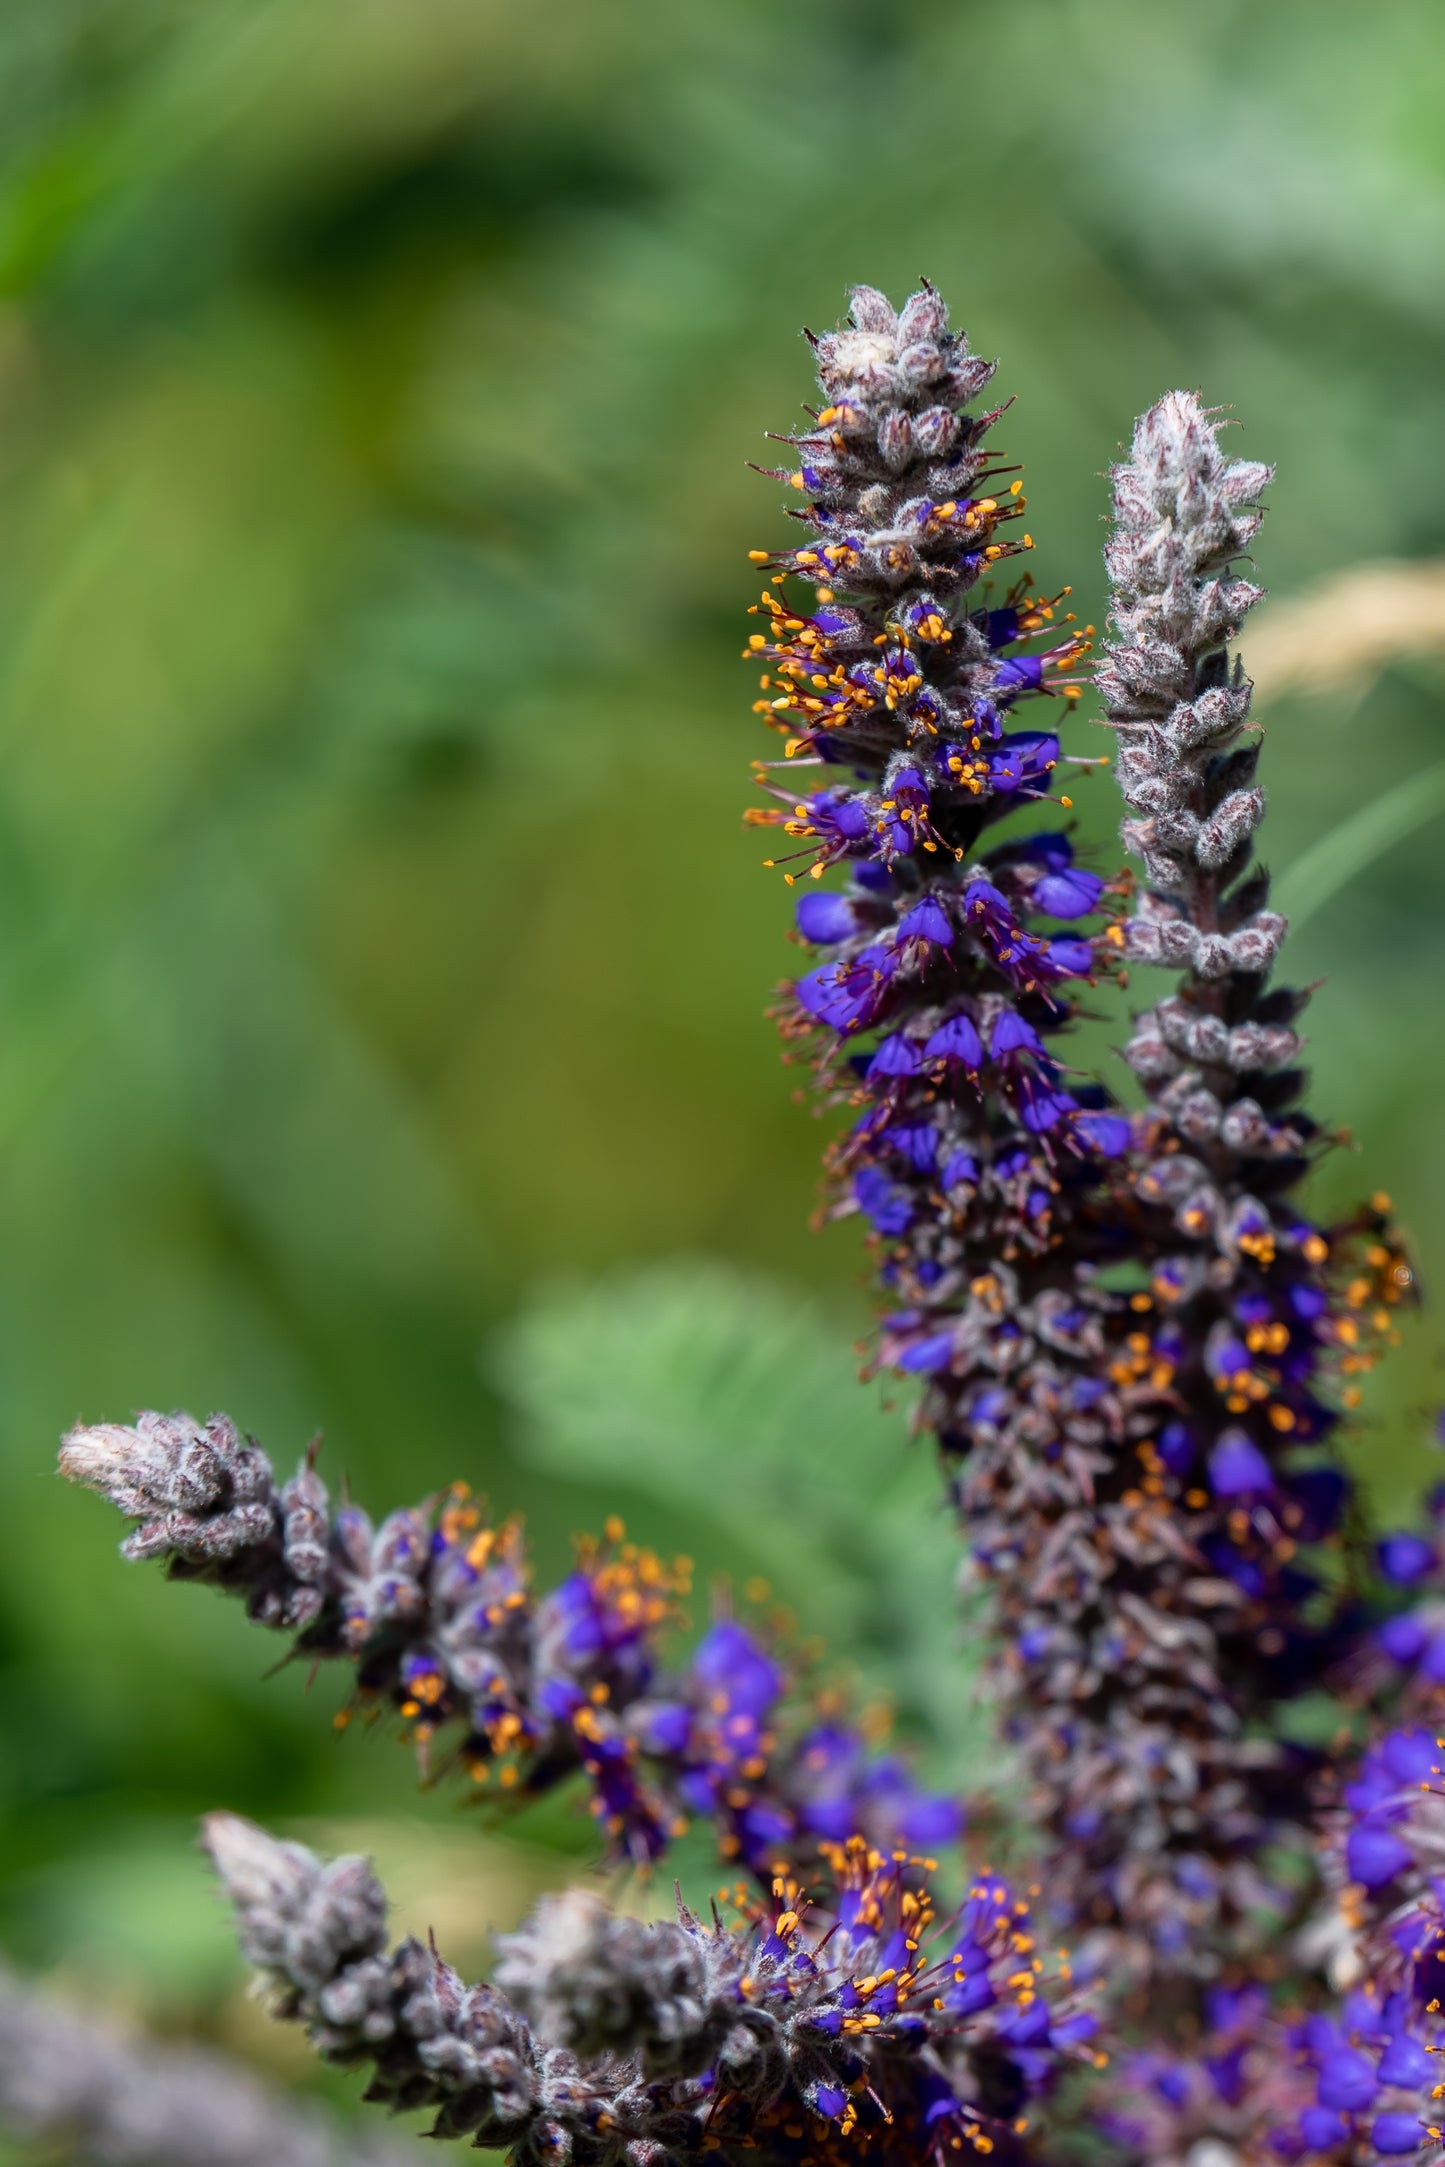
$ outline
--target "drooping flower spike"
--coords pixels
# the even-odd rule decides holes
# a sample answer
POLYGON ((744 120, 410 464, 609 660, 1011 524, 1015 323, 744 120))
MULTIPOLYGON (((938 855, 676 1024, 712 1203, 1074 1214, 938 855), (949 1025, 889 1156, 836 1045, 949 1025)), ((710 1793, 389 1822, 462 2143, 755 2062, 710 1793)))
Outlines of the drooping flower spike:
POLYGON ((375 1524, 355 1505, 332 1506, 309 1454, 288 1483, 278 1485, 267 1456, 225 1417, 142 1414, 135 1425, 76 1428, 62 1446, 61 1471, 99 1491, 141 1524, 122 1546, 127 1557, 166 1559, 173 1578, 205 1580, 243 1598, 253 1621, 293 1634, 297 1655, 352 1664, 361 1711, 397 1711, 425 1756, 441 1733, 456 1765, 510 1797, 534 1796, 581 1771, 611 1852, 643 1863, 658 1856, 693 1814, 715 1821, 723 1854, 765 1878, 782 1862, 812 1858, 820 1843, 854 1836, 939 1847, 956 1839, 961 1819, 951 1800, 920 1793, 899 1761, 881 1758, 835 1718, 808 1721, 785 1706, 785 1671, 759 1638, 736 1618, 717 1619, 680 1670, 663 1667, 659 1645, 689 1581, 686 1560, 667 1565, 611 1524, 605 1541, 580 1544, 575 1571, 540 1599, 531 1587, 519 1521, 490 1522, 463 1489, 375 1524))
POLYGON ((873 1851, 859 1841, 826 1852, 812 1909, 798 1884, 781 1880, 733 1926, 705 1923, 679 1902, 676 1923, 617 1918, 583 1892, 546 1899, 527 1926, 503 1940, 495 1984, 468 1988, 432 1947, 413 1940, 387 1951, 385 1894, 363 1858, 323 1861, 231 1815, 211 1816, 205 1841, 235 1910, 243 1949, 271 1985, 276 2014, 302 2022, 325 2059, 373 2068, 368 2099, 435 2113, 434 2136, 469 2136, 482 2148, 508 2149, 517 2166, 572 2160, 649 2167, 710 2152, 802 2167, 869 2155, 886 2162, 1012 2147, 1034 2101, 1069 2061, 1093 2061, 1093 2019, 1069 1984, 1066 1964, 1049 1967, 1037 1955, 1026 1902, 990 1876, 951 1920, 936 1920, 919 1858, 873 1851))

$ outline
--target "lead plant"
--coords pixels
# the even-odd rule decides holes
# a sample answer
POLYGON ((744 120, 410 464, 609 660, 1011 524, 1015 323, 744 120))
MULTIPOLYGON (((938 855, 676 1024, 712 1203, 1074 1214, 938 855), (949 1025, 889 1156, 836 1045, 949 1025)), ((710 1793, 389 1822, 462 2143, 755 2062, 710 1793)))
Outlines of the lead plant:
POLYGON ((555 1591, 531 1593, 519 1533, 462 1494, 380 1523, 331 1504, 309 1459, 286 1484, 224 1418, 156 1417, 72 1434, 61 1462, 141 1523, 126 1548, 242 1596, 252 1618, 354 1668, 359 1707, 400 1717, 430 1757, 521 1796, 579 1778, 613 1857, 657 1859, 686 1815, 706 1817, 743 1873, 731 1914, 638 1925, 579 1895, 551 1899, 504 1947, 493 1985, 466 1987, 432 1947, 387 1945, 384 1896, 363 1860, 323 1861, 224 1815, 207 1834, 251 1958, 324 2056, 371 2069, 371 2096, 528 2160, 657 2163, 719 2148, 804 2167, 863 2154, 911 2162, 965 2148, 1049 2157, 1079 2134, 1139 2162, 1388 2157, 1440 2150, 1434 2109, 1445 1863, 1437 1725, 1445 1714, 1445 1550, 1409 1529, 1373 1544, 1334 1439, 1412 1281, 1380 1198, 1336 1226, 1310 1218, 1300 1185, 1330 1138, 1301 1107, 1300 996, 1271 981, 1285 930, 1251 853, 1263 807, 1248 682, 1230 647, 1258 591, 1245 576, 1269 469, 1229 457, 1196 397, 1172 393, 1144 417, 1114 478, 1110 633, 1096 679, 1142 883, 1083 862, 1061 779, 1108 756, 1064 750, 1054 710, 1030 727, 1027 701, 1077 699, 1090 635, 1010 568, 1026 550, 1021 482, 987 442, 1002 409, 977 411, 990 376, 927 286, 901 310, 858 288, 849 327, 814 341, 822 399, 789 443, 797 546, 761 552, 760 710, 786 743, 759 771, 812 967, 785 989, 779 1020, 840 1122, 826 1162, 832 1211, 865 1219, 885 1300, 878 1363, 922 1381, 917 1420, 936 1436, 972 1569, 989 1588, 988 1661, 1004 1734, 1028 1778, 1029 1895, 981 1863, 960 1911, 939 1915, 927 1850, 953 1843, 958 1817, 840 1726, 791 1705, 777 1651, 742 1620, 719 1616, 688 1659, 665 1655, 685 1577, 611 1533, 555 1591), (1151 966, 1181 974, 1138 1018, 1125 1055, 1144 1100, 1126 1104, 1070 1063, 1070 1031, 1091 986, 1151 966), (1307 1748, 1289 1704, 1341 1692, 1357 1744, 1307 1748))
POLYGON ((1115 479, 1114 632, 1099 675, 1149 886, 1136 896, 1078 863, 1054 787, 1061 742, 1050 730, 1009 728, 1016 702, 1055 691, 1078 642, 1038 655, 1052 605, 981 585, 1013 550, 981 442, 994 418, 940 410, 988 381, 927 290, 900 313, 866 289, 854 297, 854 327, 818 342, 823 409, 799 442, 808 542, 772 559, 769 717, 792 730, 785 768, 826 769, 829 782, 780 819, 809 846, 810 874, 836 865, 848 883, 803 894, 797 929, 830 958, 790 989, 783 1028, 812 1042, 820 1090, 852 1115, 830 1158, 835 1210, 869 1218, 887 1298, 880 1358, 927 1381, 919 1419, 939 1437, 975 1565, 996 1591, 993 1672, 1047 1838, 1051 1895, 1074 1931, 1102 1929, 1133 1971, 1208 1970, 1258 1938, 1258 1915, 1285 1902, 1261 1869, 1265 1845, 1299 1819, 1304 1763, 1273 1740, 1277 1704, 1317 1682, 1354 1600, 1348 1573, 1327 1590, 1306 1555, 1345 1526, 1349 1486, 1330 1458, 1322 1372, 1358 1362, 1408 1281, 1377 1212, 1347 1230, 1314 1227, 1292 1197, 1321 1140, 1295 1104, 1298 995, 1265 989, 1284 928, 1249 857, 1260 813, 1247 683, 1225 647, 1258 591, 1233 571, 1254 536, 1267 468, 1225 460, 1198 402, 1176 394, 1146 416, 1115 479), (1127 1056, 1154 1096, 1133 1123, 1064 1061, 1079 987, 1121 959, 1187 966, 1184 984, 1142 1019, 1127 1056), (778 592, 784 578, 823 590, 794 604, 778 592), (1117 899, 1108 923, 1080 937, 1097 906, 1117 899))
POLYGON ((205 1842, 236 1908, 243 1948, 268 1981, 278 2014, 303 2022, 325 2058, 370 2070, 369 2099, 433 2113, 435 2131, 542 2161, 623 2159, 635 2167, 732 2143, 796 2156, 799 2132, 819 2156, 872 2134, 906 2149, 954 2138, 987 2151, 1015 2141, 1059 2064, 1093 2057, 1094 2016, 1077 2000, 1068 1964, 1038 1944, 1027 1897, 995 1874, 979 1880, 960 1909, 937 1912, 927 1850, 957 1838, 958 1808, 918 1790, 901 1765, 870 1752, 853 1726, 787 1700, 785 1671, 759 1631, 723 1613, 681 1663, 663 1659, 688 1571, 627 1542, 620 1525, 580 1547, 574 1572, 540 1597, 532 1588, 519 1524, 492 1521, 464 1489, 379 1522, 331 1499, 309 1454, 287 1482, 225 1416, 144 1415, 134 1424, 76 1429, 61 1448, 62 1471, 100 1490, 139 1524, 123 1549, 240 1598, 253 1622, 290 1635, 297 1656, 343 1662, 356 1678, 352 1712, 398 1718, 431 1768, 519 1799, 575 1778, 585 1790, 612 1860, 654 1860, 694 1814, 714 1824, 721 1856, 744 1871, 722 1915, 640 1927, 587 1901, 551 1902, 506 1946, 496 1985, 466 1986, 432 1945, 387 1943, 385 1894, 362 1858, 325 1862, 228 1814, 209 1818, 205 1842))

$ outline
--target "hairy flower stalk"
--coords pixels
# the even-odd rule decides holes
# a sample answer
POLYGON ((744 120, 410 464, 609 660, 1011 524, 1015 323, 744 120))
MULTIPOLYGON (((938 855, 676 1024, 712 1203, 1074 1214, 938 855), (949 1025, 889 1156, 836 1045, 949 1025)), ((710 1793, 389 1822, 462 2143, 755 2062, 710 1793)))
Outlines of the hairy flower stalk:
POLYGON ((898 315, 866 288, 853 297, 853 327, 816 342, 825 406, 799 443, 808 545, 768 558, 765 713, 791 732, 786 767, 826 767, 829 784, 775 815, 811 858, 798 931, 829 954, 785 999, 784 1031, 811 1040, 822 1091, 856 1110, 832 1157, 835 1210, 869 1217, 887 1296, 881 1359, 927 1380, 919 1417, 940 1439, 976 1567, 995 1589, 993 1671, 1049 1844, 1049 1895, 1073 1923, 1107 1932, 1135 1970, 1208 1969, 1253 1944, 1283 1900, 1261 1868, 1266 1844, 1300 1820, 1306 1760, 1265 1733, 1272 1712, 1341 1653, 1353 1595, 1347 1573, 1329 1591, 1310 1549, 1342 1539, 1349 1487, 1329 1458, 1325 1373, 1363 1368, 1410 1279, 1376 1207, 1340 1230, 1312 1226, 1291 1197, 1321 1140, 1296 1105, 1299 996, 1266 988, 1284 927, 1247 861, 1264 800, 1254 784, 1246 683, 1224 646, 1258 591, 1231 573, 1255 532, 1265 468, 1225 461, 1198 403, 1175 394, 1147 416, 1115 481, 1116 533, 1108 551, 1116 630, 1099 675, 1149 883, 1124 919, 1085 939, 1078 925, 1107 895, 1056 824, 1036 824, 1061 752, 1052 733, 1006 728, 1019 697, 1052 689, 1078 642, 1043 656, 1013 648, 1045 631, 1051 608, 1020 590, 973 607, 971 589, 1014 546, 999 539, 1011 499, 991 493, 982 418, 965 410, 988 377, 926 289, 898 315), (1152 1097, 1133 1124, 1062 1062, 1078 982, 1121 956, 1186 967, 1185 984, 1142 1018, 1128 1056, 1152 1097), (1029 832, 995 841, 999 819, 1029 809, 1029 832), (816 603, 789 600, 788 579, 813 582, 816 603), (810 885, 834 865, 848 877, 842 890, 810 885))
POLYGON ((0 1966, 0 2126, 11 2139, 45 2144, 52 2156, 81 2159, 98 2167, 406 2167, 413 2149, 372 2132, 348 2127, 321 2105, 280 2094, 221 2053, 140 2038, 101 2017, 41 1991, 36 1984, 0 1966))
POLYGON ((289 1481, 278 1484, 267 1456, 227 1418, 143 1413, 134 1424, 75 1428, 60 1451, 62 1473, 99 1491, 140 1525, 121 1547, 130 1559, 163 1558, 174 1578, 204 1580, 242 1598, 253 1621, 293 1634, 297 1655, 352 1664, 360 1710, 396 1710, 426 1755, 439 1733, 452 1738, 452 1758, 477 1781, 520 1799, 582 1772, 612 1852, 643 1862, 657 1856, 695 1813, 715 1821, 723 1854, 763 1877, 849 1835, 935 1848, 956 1838, 960 1818, 953 1802, 918 1792, 901 1763, 867 1752, 859 1735, 834 1718, 779 1730, 785 1674, 760 1640, 735 1618, 718 1619, 679 1672, 661 1668, 659 1643, 688 1584, 687 1561, 666 1565, 611 1523, 605 1541, 581 1544, 575 1572, 539 1600, 529 1582, 520 1521, 490 1522, 462 1485, 431 1504, 394 1513, 377 1525, 355 1505, 333 1506, 309 1454, 289 1481))
POLYGON ((1027 2123, 1027 2104, 1065 2060, 1092 2058, 1093 2017, 1071 2000, 1066 1967, 1050 1976, 1035 1954, 1026 1904, 994 1878, 978 1885, 954 1919, 936 1922, 919 1859, 852 1844, 828 1848, 815 1911, 796 1882, 781 1880, 733 1926, 705 1925, 679 1902, 676 1924, 615 1919, 586 1894, 548 1898, 523 1930, 503 1939, 496 1984, 467 1987, 433 1949, 411 1939, 388 1951, 385 1896, 364 1858, 322 1860, 231 1815, 210 1816, 205 1841, 236 1912, 243 1949, 270 1982, 277 2015, 302 2022, 325 2059, 373 2069, 368 2099, 436 2113, 433 2135, 466 2136, 521 2163, 581 2160, 647 2167, 709 2151, 821 2165, 863 2147, 882 2160, 945 2159, 949 2147, 1009 2148, 1027 2123))

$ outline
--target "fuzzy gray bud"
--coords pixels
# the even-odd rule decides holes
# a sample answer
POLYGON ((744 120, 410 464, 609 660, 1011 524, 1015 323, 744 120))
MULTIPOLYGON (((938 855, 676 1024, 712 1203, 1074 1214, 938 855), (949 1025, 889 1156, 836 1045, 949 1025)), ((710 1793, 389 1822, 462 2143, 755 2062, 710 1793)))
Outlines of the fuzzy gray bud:
POLYGON ((502 1938, 495 1982, 528 2014, 540 2035, 584 2055, 639 2050, 650 2073, 682 2074, 704 2066, 739 2016, 741 1968, 731 1941, 720 1942, 715 1952, 697 1929, 666 1921, 649 1923, 613 1916, 596 1898, 576 1889, 542 1901, 522 1930, 502 1938))

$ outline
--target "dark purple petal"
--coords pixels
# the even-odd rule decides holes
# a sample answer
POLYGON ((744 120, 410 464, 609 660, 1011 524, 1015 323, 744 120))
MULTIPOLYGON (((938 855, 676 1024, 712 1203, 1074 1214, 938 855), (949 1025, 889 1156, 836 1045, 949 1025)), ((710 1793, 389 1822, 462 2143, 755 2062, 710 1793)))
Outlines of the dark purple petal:
POLYGON ((1319 2105, 1345 2112, 1360 2112, 1371 2105, 1379 2089, 1374 2069, 1362 2053, 1342 2046, 1331 2054, 1321 2070, 1317 2090, 1319 2105))
POLYGON ((954 1337, 951 1329, 914 1342, 895 1357, 895 1366, 905 1371, 917 1373, 935 1372, 946 1368, 952 1357, 954 1349, 954 1337))
POLYGON ((827 891, 809 890, 799 898, 796 915, 798 929, 805 939, 815 944, 824 945, 842 941, 852 936, 859 929, 854 907, 844 897, 827 891))
POLYGON ((1336 2110, 1318 2106, 1312 2106, 1304 2110, 1300 2117, 1300 2133, 1306 2146, 1312 2150, 1329 2151, 1348 2135, 1348 2126, 1343 2116, 1336 2110))
POLYGON ((995 1059, 1010 1053, 1024 1050, 1039 1053, 1044 1051, 1043 1044, 1034 1028, 1013 1010, 1005 1007, 1000 1013, 993 1024, 990 1041, 990 1052, 995 1059))
POLYGON ((1084 1111, 1077 1116, 1073 1125, 1075 1133, 1083 1136, 1088 1143, 1104 1157, 1117 1157, 1128 1149, 1132 1138, 1132 1125, 1126 1116, 1084 1111))
POLYGON ((1072 865, 1066 870, 1046 873, 1035 885, 1030 899, 1035 907, 1056 918, 1070 919, 1086 915, 1097 907, 1104 885, 1102 876, 1072 865))
POLYGON ((1387 1825, 1367 1819, 1350 1832, 1346 1845, 1346 1864, 1352 1879, 1368 1889, 1380 1888, 1412 1864, 1412 1852, 1387 1825))
POLYGON ((924 1060, 949 1059, 959 1061, 966 1069, 975 1070, 982 1064, 983 1050, 976 1028, 967 1014, 959 1013, 950 1018, 931 1035, 924 1048, 924 1060))
POLYGON ((1211 1484, 1217 1496, 1226 1497, 1269 1494, 1275 1487, 1275 1480, 1267 1460, 1251 1439, 1242 1431, 1230 1430, 1221 1434, 1210 1453, 1208 1462, 1211 1484))
POLYGON ((1047 943, 1046 953, 1049 964, 1065 976, 1087 976, 1095 969, 1095 957, 1092 943, 1082 939, 1053 939, 1047 943))
POLYGON ((1391 1732, 1377 1749, 1381 1762, 1399 1784, 1414 1786, 1426 1782, 1439 1773, 1443 1754, 1433 1730, 1416 1728, 1391 1732))
POLYGON ((762 1716, 776 1701, 782 1689, 782 1674, 747 1630, 736 1621, 724 1619, 715 1624, 703 1638, 693 1656, 692 1671, 710 1696, 726 1696, 730 1710, 762 1716))
POLYGON ((952 945, 954 938, 954 929, 938 900, 927 896, 906 913, 899 923, 898 936, 901 941, 920 940, 943 946, 952 945))
POLYGON ((917 1074, 922 1066, 922 1058, 916 1045, 901 1033, 894 1033, 880 1041, 869 1063, 866 1074, 869 1079, 884 1077, 905 1077, 917 1074))
POLYGON ((852 1187, 854 1197, 860 1209, 885 1236, 896 1237, 905 1232, 913 1217, 913 1204, 907 1190, 893 1183, 877 1167, 863 1167, 854 1175, 852 1187))
POLYGON ((1439 2058, 1433 2057, 1422 2043, 1405 2033, 1399 2033, 1388 2042, 1379 2060, 1378 2073, 1381 2083, 1400 2086, 1413 2090, 1422 2089, 1436 2082, 1439 2058))
POLYGON ((1390 2111, 1376 2115, 1371 2126, 1371 2142, 1375 2150, 1385 2156, 1400 2155, 1416 2151, 1423 2145, 1426 2135, 1425 2125, 1419 2116, 1404 2112, 1390 2111))
POLYGON ((1436 1564, 1435 1545, 1415 1532, 1403 1531, 1384 1535, 1377 1545, 1377 1556, 1382 1575, 1396 1585, 1410 1585, 1427 1575, 1436 1564))
POLYGON ((1429 1638, 1429 1627, 1417 1613, 1406 1613, 1386 1621, 1379 1629, 1377 1636, 1379 1645, 1393 1661, 1403 1664, 1413 1663, 1419 1658, 1429 1638))

